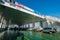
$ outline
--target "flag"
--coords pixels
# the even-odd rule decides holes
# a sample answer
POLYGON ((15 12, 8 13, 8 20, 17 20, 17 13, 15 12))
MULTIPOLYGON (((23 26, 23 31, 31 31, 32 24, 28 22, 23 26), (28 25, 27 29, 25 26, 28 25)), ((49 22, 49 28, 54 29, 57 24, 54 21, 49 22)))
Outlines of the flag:
POLYGON ((19 2, 15 2, 16 5, 22 8, 24 8, 24 6, 23 5, 18 3, 19 2))

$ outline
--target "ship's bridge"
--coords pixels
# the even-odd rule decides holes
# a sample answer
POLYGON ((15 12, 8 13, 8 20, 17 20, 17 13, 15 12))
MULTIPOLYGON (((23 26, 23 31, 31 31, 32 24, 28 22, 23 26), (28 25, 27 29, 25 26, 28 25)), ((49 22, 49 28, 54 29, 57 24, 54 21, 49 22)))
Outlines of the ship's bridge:
MULTIPOLYGON (((34 27, 34 24, 35 22, 42 22, 42 21, 45 21, 45 17, 41 15, 36 14, 33 10, 30 9, 30 10, 27 10, 28 9, 22 8, 22 7, 18 7, 18 6, 16 6, 15 4, 10 4, 10 3, 6 2, 5 3, 2 3, 0 2, 0 13, 2 13, 2 17, 5 18, 6 20, 11 20, 11 23, 15 23, 19 25, 29 24, 29 23, 32 23, 34 27), (31 11, 30 10, 31 10, 31 11)), ((41 24, 42 24, 42 23, 41 24)))

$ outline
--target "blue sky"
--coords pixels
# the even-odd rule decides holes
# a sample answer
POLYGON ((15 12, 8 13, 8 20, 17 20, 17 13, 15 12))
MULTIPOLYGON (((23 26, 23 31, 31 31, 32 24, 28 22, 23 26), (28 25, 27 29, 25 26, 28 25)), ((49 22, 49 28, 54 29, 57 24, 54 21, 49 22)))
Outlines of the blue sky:
POLYGON ((53 16, 60 18, 60 0, 15 0, 20 3, 33 9, 38 12, 40 12, 40 14, 53 16))

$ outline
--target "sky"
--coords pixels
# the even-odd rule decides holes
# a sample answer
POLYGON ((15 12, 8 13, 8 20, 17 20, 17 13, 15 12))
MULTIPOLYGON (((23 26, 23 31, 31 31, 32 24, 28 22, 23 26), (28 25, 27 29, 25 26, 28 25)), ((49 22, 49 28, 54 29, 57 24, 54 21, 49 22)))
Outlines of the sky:
POLYGON ((60 0, 15 0, 18 2, 21 4, 22 4, 30 8, 31 8, 37 12, 41 14, 47 16, 45 15, 50 16, 52 16, 60 18, 60 0))

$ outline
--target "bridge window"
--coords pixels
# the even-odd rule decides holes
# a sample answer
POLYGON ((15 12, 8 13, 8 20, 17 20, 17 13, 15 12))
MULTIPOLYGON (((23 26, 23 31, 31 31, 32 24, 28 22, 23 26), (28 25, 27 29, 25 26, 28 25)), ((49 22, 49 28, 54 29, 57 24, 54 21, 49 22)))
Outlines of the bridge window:
POLYGON ((9 1, 12 2, 12 0, 9 1))
POLYGON ((15 1, 13 0, 8 0, 9 3, 14 3, 15 5, 15 1))

